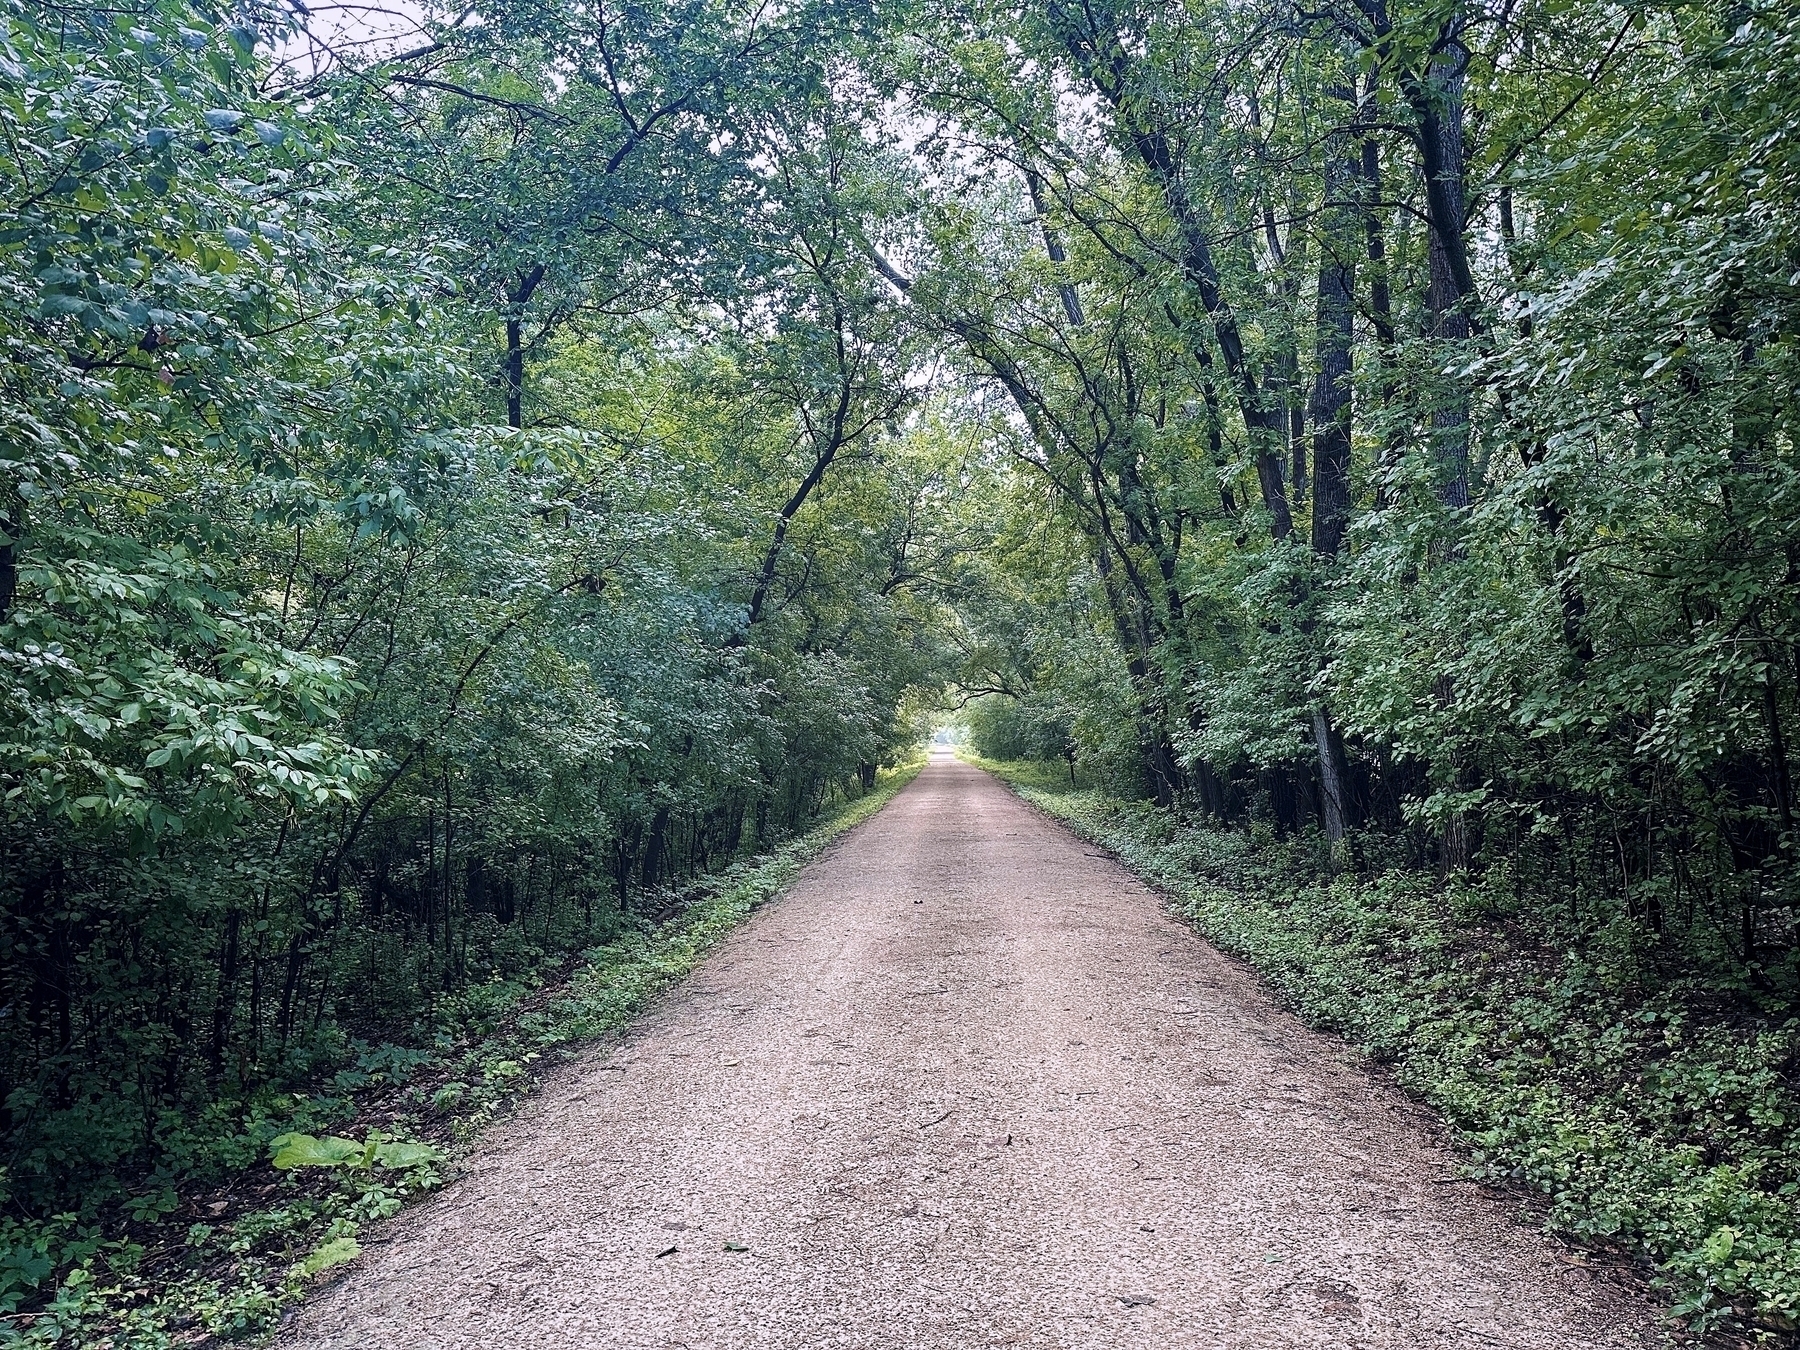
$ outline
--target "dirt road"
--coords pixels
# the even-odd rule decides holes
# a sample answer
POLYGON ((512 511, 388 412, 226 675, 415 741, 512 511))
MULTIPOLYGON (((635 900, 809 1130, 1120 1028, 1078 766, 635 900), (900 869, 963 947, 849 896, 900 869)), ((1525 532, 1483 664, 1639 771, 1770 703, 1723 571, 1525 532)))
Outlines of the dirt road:
POLYGON ((1030 810, 984 773, 938 761, 878 816, 844 839, 778 902, 760 912, 619 1047, 570 1068, 488 1141, 463 1182, 411 1215, 303 1315, 288 1344, 361 1350, 407 1347, 974 1348, 1542 1347, 1549 1350, 1658 1344, 1652 1309, 1595 1277, 1455 1174, 1416 1111, 1357 1068, 1349 1052, 1273 1007, 1252 978, 1199 941, 1119 866, 1030 810))

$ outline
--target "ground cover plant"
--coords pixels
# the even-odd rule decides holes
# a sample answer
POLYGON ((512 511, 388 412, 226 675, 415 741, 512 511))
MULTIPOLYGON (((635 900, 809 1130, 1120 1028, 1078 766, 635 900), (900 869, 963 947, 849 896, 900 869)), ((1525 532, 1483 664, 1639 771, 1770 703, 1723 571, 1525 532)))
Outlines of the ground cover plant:
POLYGON ((1670 968, 1620 914, 1576 922, 1525 903, 1503 872, 1450 885, 1407 867, 1332 872, 1320 837, 1275 840, 1269 832, 1235 831, 1068 783, 1053 764, 975 760, 1040 808, 1106 849, 1169 896, 1174 908, 1219 948, 1250 963, 1278 997, 1310 1023, 1358 1045, 1453 1128, 1466 1153, 1468 1175, 1541 1192, 1548 1202, 1547 1227, 1570 1240, 1642 1259, 1676 1311, 1699 1328, 1748 1323, 1772 1332, 1792 1329, 1800 1236, 1791 1197, 1800 1189, 1800 1140, 1792 1129, 1800 1094, 1786 1070, 1800 1045, 1800 1018, 1784 1005, 1721 1002, 1716 970, 1670 968))
POLYGON ((0 1221, 11 1344, 105 1344, 120 1350, 255 1336, 272 1329, 318 1276, 356 1258, 364 1230, 454 1178, 458 1155, 547 1071, 628 1025, 758 906, 773 900, 811 858, 889 801, 923 766, 914 758, 832 806, 815 827, 769 851, 662 895, 662 914, 632 922, 595 947, 482 979, 436 1004, 408 1041, 347 1046, 345 1066, 293 1093, 268 1091, 233 1114, 214 1106, 211 1167, 167 1174, 112 1214, 65 1214, 43 1222, 0 1221))
MULTIPOLYGON (((272 0, 0 0, 0 1213, 23 1234, 4 1255, 4 1335, 43 1326, 63 1275, 202 1178, 241 1172, 286 1132, 315 1217, 424 1188, 435 1163, 294 1107, 341 1074, 416 1084, 420 1067, 378 1051, 447 1016, 474 1026, 650 918, 666 896, 792 839, 954 712, 989 757, 1027 760, 1211 832, 1156 850, 1199 876, 1243 872, 1251 917, 1279 903, 1322 950, 1314 1014, 1411 1065, 1454 1121, 1557 1195, 1557 1223, 1641 1247, 1695 1323, 1793 1334, 1789 1026, 1800 991, 1793 729, 1800 714, 1800 546, 1794 398, 1800 313, 1800 16, 1764 0, 1232 0, 663 2, 497 0, 476 10, 407 6, 384 39, 272 0), (1643 1106, 1610 1116, 1635 1073, 1643 1106), (1430 1018, 1385 1005, 1404 986, 1430 1018)), ((1208 908, 1200 917, 1279 975, 1306 955, 1208 908)), ((478 1107, 486 1081, 449 1077, 432 1087, 478 1107)))

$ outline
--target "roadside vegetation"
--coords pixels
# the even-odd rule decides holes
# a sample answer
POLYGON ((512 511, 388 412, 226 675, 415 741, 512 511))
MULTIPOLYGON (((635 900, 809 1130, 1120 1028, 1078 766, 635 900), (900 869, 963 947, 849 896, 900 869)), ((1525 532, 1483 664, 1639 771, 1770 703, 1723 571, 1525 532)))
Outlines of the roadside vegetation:
MULTIPOLYGON (((666 905, 805 834, 839 802, 871 791, 948 706, 966 717, 983 755, 1047 764, 1231 946, 1252 956, 1317 1017, 1379 1050, 1474 1139, 1485 1165, 1551 1187, 1559 1226, 1643 1254, 1696 1325, 1791 1337, 1800 1313, 1800 1161, 1787 1146, 1800 980, 1793 741, 1800 716, 1800 164, 1800 14, 1763 0, 1404 0, 962 3, 520 0, 400 13, 408 31, 365 42, 279 0, 0 0, 0 1267, 0 1339, 54 1340, 91 1300, 137 1302, 179 1264, 163 1236, 180 1215, 200 1254, 315 1265, 348 1255, 356 1223, 434 1183, 441 1142, 334 1103, 431 1089, 434 1111, 479 1118, 493 1074, 420 1059, 530 1026, 530 1000, 655 928, 666 905), (224 1196, 221 1217, 291 1211, 290 1237, 228 1236, 191 1198, 256 1174, 290 1200, 224 1196)), ((193 1326, 249 1333, 286 1294, 232 1275, 193 1326)))
POLYGON ((342 1067, 294 1092, 267 1090, 237 1112, 212 1111, 209 1137, 195 1130, 185 1168, 96 1222, 73 1213, 36 1223, 0 1222, 0 1245, 9 1251, 14 1307, 41 1281, 55 1290, 11 1339, 23 1344, 154 1346, 257 1336, 274 1328, 317 1276, 356 1259, 363 1230, 455 1179, 460 1152, 553 1069, 627 1026, 758 906, 775 898, 826 845, 879 810, 924 767, 915 756, 829 806, 815 827, 767 852, 656 896, 652 913, 619 923, 598 945, 568 954, 516 948, 456 994, 439 998, 403 1040, 347 1045, 342 1067))
POLYGON ((782 119, 818 117, 819 68, 792 59, 815 15, 751 41, 725 16, 664 38, 654 15, 593 83, 558 73, 595 33, 557 31, 554 13, 495 11, 482 34, 441 32, 454 61, 376 66, 309 43, 292 12, 171 0, 107 7, 6 2, 0 16, 0 1060, 0 1342, 150 1345, 259 1332, 310 1274, 352 1253, 358 1227, 437 1183, 453 1138, 507 1099, 558 1045, 614 1028, 789 870, 800 840, 849 800, 872 804, 923 733, 915 711, 948 660, 939 616, 966 541, 950 449, 918 430, 912 339, 866 292, 846 245, 842 145, 782 119))
POLYGON ((1018 51, 967 34, 943 106, 966 138, 946 161, 1013 165, 1006 190, 966 185, 907 274, 989 389, 1016 459, 983 587, 958 608, 970 636, 960 684, 974 750, 993 761, 1030 761, 1037 797, 1164 885, 1209 937, 1252 962, 1303 1014, 1369 1048, 1465 1135, 1476 1170, 1542 1189, 1558 1230, 1640 1259, 1690 1326, 1790 1344, 1800 1326, 1800 860, 1792 753, 1800 706, 1799 364, 1800 308, 1800 17, 1792 6, 1416 5, 1359 0, 1344 6, 1051 5, 1017 15, 1018 51))
POLYGON ((1767 1183, 1800 1170, 1800 1095, 1785 1068, 1800 1048, 1800 1019, 1741 988, 1721 998, 1721 966, 1675 966, 1618 914, 1580 917, 1530 904, 1502 868, 1448 883, 1401 864, 1356 871, 1332 868, 1319 836, 1277 839, 1269 829, 1234 830, 1069 782, 1060 764, 971 758, 1041 809, 1107 850, 1159 890, 1215 946, 1251 964, 1279 999, 1313 1025, 1345 1037, 1444 1118, 1465 1149, 1465 1175, 1544 1196, 1548 1229, 1571 1241, 1644 1262, 1676 1312, 1700 1327, 1730 1322, 1734 1308, 1773 1332, 1790 1319, 1800 1237, 1790 1192, 1767 1183))

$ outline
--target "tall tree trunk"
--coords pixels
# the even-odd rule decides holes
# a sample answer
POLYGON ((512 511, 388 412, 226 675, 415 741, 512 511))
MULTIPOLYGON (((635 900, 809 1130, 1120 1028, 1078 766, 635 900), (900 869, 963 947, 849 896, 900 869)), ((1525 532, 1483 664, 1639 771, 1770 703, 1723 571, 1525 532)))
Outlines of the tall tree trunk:
POLYGON ((545 276, 545 265, 540 262, 521 274, 516 289, 508 296, 509 304, 505 321, 506 352, 504 372, 508 425, 514 429, 522 428, 522 400, 524 380, 524 359, 523 332, 525 308, 545 276))
POLYGON ((19 535, 5 524, 0 524, 0 623, 5 622, 10 612, 17 588, 16 549, 19 535))
MULTIPOLYGON (((1348 129, 1329 137, 1324 179, 1325 199, 1318 271, 1315 333, 1317 374, 1313 396, 1313 495, 1312 544, 1316 553, 1329 560, 1341 551, 1349 519, 1353 413, 1352 354, 1354 342, 1355 266, 1359 229, 1361 167, 1348 129)), ((1343 744, 1323 702, 1313 712, 1313 732, 1319 759, 1323 819, 1334 855, 1339 851, 1351 820, 1343 744)), ((1348 87, 1331 91, 1345 101, 1347 115, 1355 97, 1348 87)))
POLYGON ((236 1001, 240 954, 241 911, 235 904, 227 911, 221 943, 218 987, 214 999, 212 1032, 209 1050, 210 1065, 215 1075, 220 1071, 228 1041, 236 1001))
POLYGON ((1164 200, 1179 236, 1178 266, 1209 318, 1248 433, 1263 503, 1269 515, 1272 538, 1281 541, 1293 532, 1292 516, 1285 483, 1291 427, 1286 407, 1271 396, 1251 359, 1232 307, 1226 304, 1205 221, 1186 188, 1182 149, 1171 141, 1156 110, 1132 88, 1134 60, 1116 30, 1097 23, 1092 11, 1059 8, 1053 16, 1062 28, 1065 45, 1099 93, 1113 108, 1128 148, 1150 176, 1164 200))
POLYGON ((1392 363, 1396 341, 1391 302, 1391 284, 1387 265, 1385 231, 1381 213, 1382 176, 1379 144, 1372 129, 1379 116, 1376 72, 1372 70, 1366 78, 1358 115, 1364 129, 1360 149, 1365 250, 1368 265, 1369 315, 1379 353, 1384 363, 1392 363))
MULTIPOLYGON (((1476 294, 1467 245, 1467 199, 1464 150, 1464 85, 1469 53, 1460 36, 1465 19, 1458 8, 1445 21, 1424 72, 1402 69, 1398 83, 1413 115, 1423 174, 1429 228, 1427 305, 1433 338, 1449 346, 1465 347, 1476 330, 1474 307, 1476 294)), ((1449 388, 1441 392, 1432 415, 1432 450, 1439 500, 1452 511, 1466 508, 1470 500, 1470 394, 1466 381, 1455 375, 1449 388)), ((1444 823, 1443 862, 1446 872, 1466 871, 1472 860, 1471 826, 1466 813, 1457 811, 1444 823)), ((1357 0, 1366 13, 1375 16, 1380 47, 1386 51, 1391 36, 1383 0, 1357 0)), ((1434 683, 1434 697, 1446 708, 1457 697, 1453 681, 1445 674, 1434 683)), ((1467 766, 1453 763, 1449 766, 1455 785, 1466 788, 1467 766)), ((1445 353, 1446 361, 1460 353, 1445 353)))
POLYGON ((1206 419, 1209 462, 1220 475, 1219 494, 1221 509, 1228 518, 1238 515, 1238 507, 1233 489, 1225 475, 1227 463, 1224 452, 1223 435, 1223 419, 1210 349, 1201 344, 1197 353, 1202 371, 1202 393, 1206 419))
POLYGON ((1354 343, 1356 206, 1357 169, 1342 138, 1333 138, 1333 151, 1326 165, 1325 235, 1319 257, 1315 335, 1317 373, 1313 395, 1313 492, 1312 541, 1315 552, 1332 557, 1340 551, 1349 519, 1350 497, 1351 434, 1353 413, 1352 354, 1354 343))
POLYGON ((1292 511, 1299 512, 1305 509, 1310 484, 1307 469, 1307 402, 1300 370, 1297 324, 1306 254, 1304 237, 1295 240, 1286 260, 1287 275, 1283 277, 1280 292, 1286 313, 1286 327, 1276 362, 1277 376, 1286 410, 1289 464, 1289 504, 1292 511))
POLYGON ((1240 411, 1250 438, 1262 501, 1268 513, 1272 538, 1280 542, 1292 533, 1293 525, 1283 464, 1291 430, 1285 408, 1262 387, 1231 308, 1225 303, 1207 233, 1181 182, 1168 143, 1161 135, 1145 134, 1132 137, 1140 157, 1155 178, 1179 230, 1181 241, 1180 265, 1185 278, 1191 283, 1212 323, 1214 337, 1236 392, 1240 411))
MULTIPOLYGON (((1478 330, 1473 309, 1476 293, 1467 244, 1467 196, 1464 143, 1464 89, 1469 52, 1460 35, 1466 21, 1459 7, 1443 22, 1423 72, 1403 65, 1397 69, 1397 84, 1413 116, 1413 133, 1423 172, 1429 230, 1427 303, 1433 336, 1448 342, 1464 342, 1478 330)), ((1470 500, 1468 390, 1458 385, 1440 403, 1433 413, 1433 449, 1440 499, 1455 510, 1466 506, 1470 500)), ((1353 0, 1370 28, 1359 40, 1384 60, 1394 53, 1394 31, 1385 0, 1353 0)), ((1373 174, 1376 158, 1371 141, 1365 141, 1365 163, 1373 174)), ((1373 75, 1364 105, 1373 109, 1373 75)))
POLYGON ((1326 833, 1334 859, 1344 850, 1343 840, 1352 818, 1347 785, 1347 766, 1341 737, 1332 723, 1327 708, 1320 706, 1314 710, 1312 718, 1315 744, 1319 758, 1322 808, 1326 833))
MULTIPOLYGON (((1464 162, 1464 85, 1468 51, 1454 34, 1430 61, 1425 79, 1414 98, 1430 225, 1428 252, 1429 275, 1427 301, 1433 336, 1444 343, 1465 344, 1473 333, 1469 307, 1475 292, 1466 245, 1466 192, 1464 162)), ((1470 425, 1469 390, 1460 376, 1433 412, 1433 449, 1438 469, 1438 493, 1444 504, 1456 510, 1468 506, 1470 498, 1470 425)))
MULTIPOLYGON (((1383 216, 1383 182, 1380 146, 1373 129, 1381 119, 1377 99, 1379 71, 1371 69, 1364 82, 1357 115, 1362 128, 1360 163, 1369 322, 1374 334, 1374 344, 1383 374, 1378 389, 1380 407, 1387 408, 1393 400, 1396 387, 1397 336, 1392 313, 1391 282, 1387 260, 1386 234, 1383 216)), ((1397 439, 1391 430, 1386 436, 1378 456, 1374 497, 1378 508, 1389 505, 1388 473, 1396 457, 1397 439)))
POLYGON ((645 891, 655 890, 661 877, 667 835, 670 818, 670 807, 665 804, 658 807, 653 817, 646 843, 641 869, 641 885, 645 891))

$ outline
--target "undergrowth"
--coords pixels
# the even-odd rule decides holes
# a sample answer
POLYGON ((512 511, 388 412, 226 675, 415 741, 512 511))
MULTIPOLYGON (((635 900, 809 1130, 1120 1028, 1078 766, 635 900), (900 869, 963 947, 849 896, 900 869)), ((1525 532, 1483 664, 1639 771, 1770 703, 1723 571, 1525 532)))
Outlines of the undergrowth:
POLYGON ((1627 1252, 1646 1263, 1676 1312, 1697 1330, 1736 1329, 1770 1342, 1793 1342, 1800 1292, 1800 1102, 1790 1075, 1800 1049, 1800 1019, 1750 989, 1722 999, 1717 980, 1659 965, 1653 936, 1619 915, 1578 926, 1545 922, 1542 905, 1521 903, 1502 865, 1475 883, 1402 868, 1330 875, 1316 837, 1278 839, 1268 829, 1230 830, 1180 820, 1167 811, 1070 785, 1062 764, 977 761, 1031 802, 1106 849, 1164 892, 1210 942, 1250 963, 1278 997, 1310 1023, 1360 1046, 1445 1119, 1466 1146, 1470 1175, 1531 1187, 1547 1198, 1547 1228, 1582 1244, 1627 1252))
POLYGON ((307 1092, 267 1095, 248 1106, 208 1149, 212 1174, 153 1176, 122 1203, 97 1214, 66 1213, 45 1221, 0 1220, 0 1347, 74 1345, 106 1350, 146 1350, 256 1337, 273 1329, 319 1274, 357 1257, 361 1230, 442 1186, 458 1151, 534 1086, 543 1070, 629 1023, 696 964, 757 906, 773 898, 838 835, 874 814, 923 768, 923 759, 883 772, 872 790, 842 806, 808 833, 669 896, 661 921, 645 921, 571 959, 545 961, 534 974, 497 977, 440 999, 428 1026, 411 1041, 362 1046, 348 1065, 307 1092))

